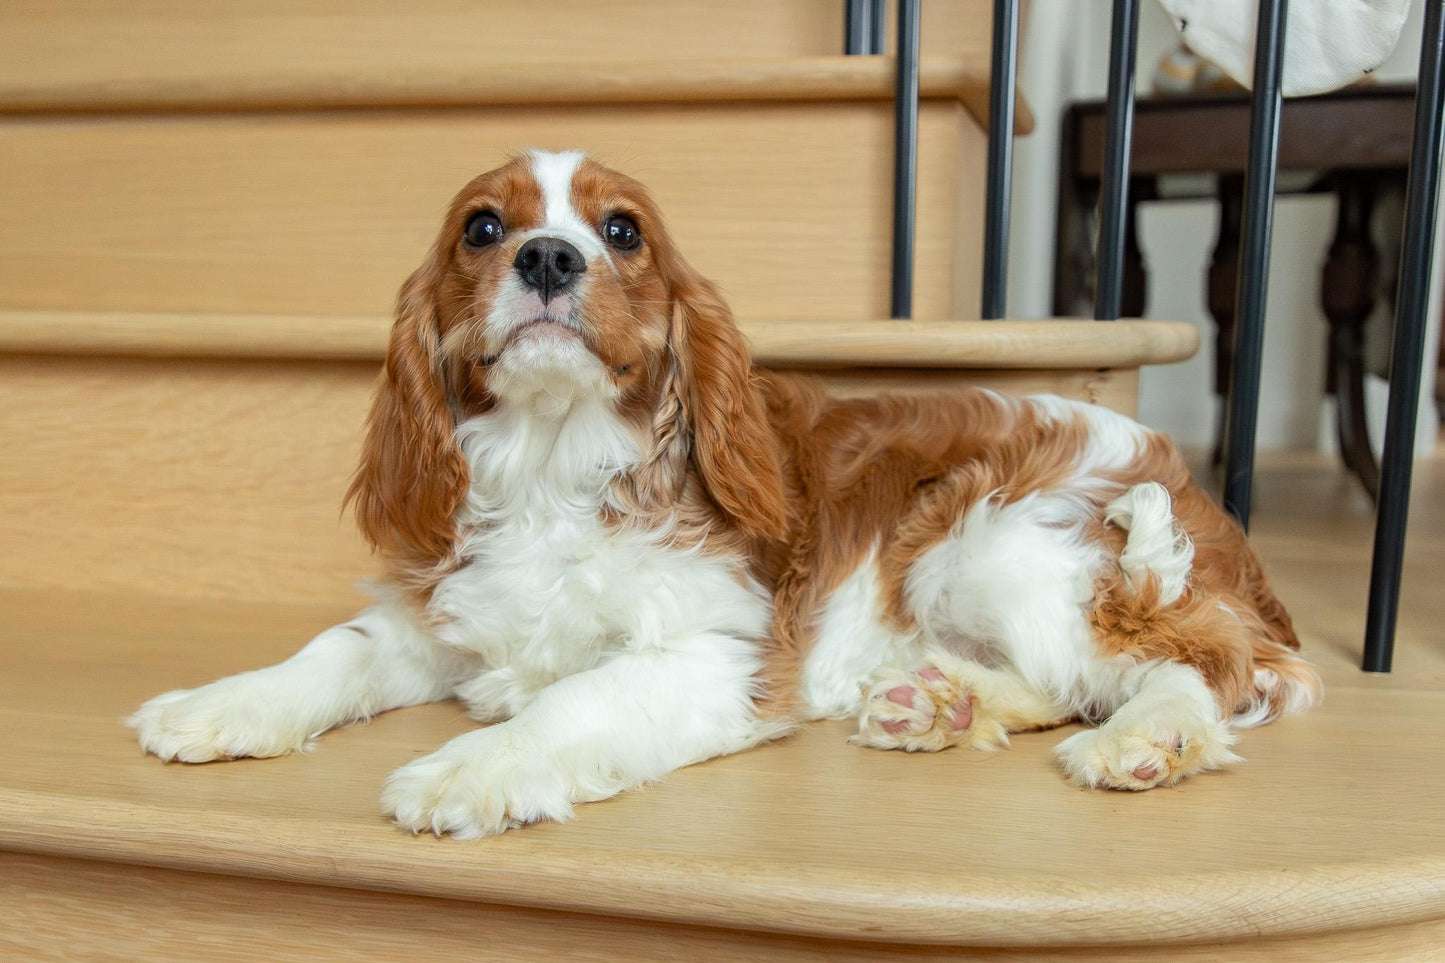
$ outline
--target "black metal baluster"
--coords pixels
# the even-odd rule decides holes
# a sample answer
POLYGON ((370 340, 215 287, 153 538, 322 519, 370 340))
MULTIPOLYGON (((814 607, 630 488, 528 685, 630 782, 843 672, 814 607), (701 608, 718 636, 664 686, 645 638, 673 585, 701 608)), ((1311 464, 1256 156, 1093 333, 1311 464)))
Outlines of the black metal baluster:
POLYGON ((1434 246, 1442 146, 1442 110, 1445 106, 1445 70, 1441 70, 1445 43, 1445 15, 1442 0, 1426 0, 1405 218, 1385 436, 1362 668, 1370 672, 1388 672, 1391 668, 1408 514, 1414 444, 1434 246))
POLYGON ((893 319, 911 318, 916 216, 917 137, 918 131, 920 16, 920 0, 899 0, 897 55, 896 119, 891 311, 893 319))
POLYGON ((1260 0, 1257 25, 1248 166, 1246 171, 1240 275, 1237 298, 1234 362, 1226 408, 1225 437, 1226 442, 1224 505, 1247 531, 1249 521, 1260 382, 1279 128, 1286 0, 1260 0))
POLYGON ((870 27, 869 36, 870 42, 866 52, 875 55, 882 55, 885 51, 886 32, 885 17, 886 0, 869 0, 871 7, 869 13, 870 27))
POLYGON ((845 55, 862 55, 870 52, 870 39, 869 34, 872 23, 870 15, 873 0, 845 0, 845 55))
POLYGON ((1018 31, 1018 0, 994 0, 990 90, 989 131, 981 316, 984 320, 1004 318, 1006 307, 1007 268, 1016 76, 1016 55, 1018 31))
POLYGON ((1114 320, 1120 316, 1123 283, 1130 154, 1134 108, 1134 85, 1139 11, 1137 0, 1114 0, 1112 18, 1103 179, 1099 222, 1095 319, 1114 320))

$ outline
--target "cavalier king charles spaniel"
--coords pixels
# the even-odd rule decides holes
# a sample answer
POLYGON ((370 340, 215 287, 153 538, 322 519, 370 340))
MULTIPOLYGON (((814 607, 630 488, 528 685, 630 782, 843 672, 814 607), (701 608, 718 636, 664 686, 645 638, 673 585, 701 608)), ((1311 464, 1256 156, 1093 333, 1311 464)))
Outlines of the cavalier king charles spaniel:
POLYGON ((458 697, 485 724, 390 775, 383 808, 408 830, 469 837, 572 816, 575 804, 608 798, 685 766, 776 738, 812 719, 856 718, 858 746, 911 751, 1005 747, 1009 733, 1086 722, 1055 749, 1063 774, 1080 787, 1146 790, 1234 762, 1235 731, 1316 703, 1322 689, 1240 528, 1196 487, 1171 441, 1103 408, 1045 395, 1019 399, 980 389, 839 400, 812 378, 757 369, 718 289, 683 261, 644 187, 578 153, 532 152, 475 179, 458 194, 424 263, 404 285, 350 500, 362 531, 386 562, 386 590, 375 606, 319 635, 285 663, 151 699, 130 720, 145 751, 190 763, 292 753, 326 730, 396 708, 458 697))

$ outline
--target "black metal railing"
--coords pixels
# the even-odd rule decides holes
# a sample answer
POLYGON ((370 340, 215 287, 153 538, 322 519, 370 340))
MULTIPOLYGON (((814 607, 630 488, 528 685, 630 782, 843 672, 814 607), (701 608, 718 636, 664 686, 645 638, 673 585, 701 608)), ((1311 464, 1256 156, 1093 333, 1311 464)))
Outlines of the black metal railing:
POLYGON ((1248 156, 1245 176, 1239 277, 1236 298, 1236 318, 1232 372, 1225 407, 1223 504, 1247 532, 1249 526, 1259 397, 1278 147, 1283 55, 1287 0, 1259 0, 1248 156))
POLYGON ((885 29, 885 5, 883 0, 845 0, 845 53, 851 55, 875 55, 884 53, 885 29))
MULTIPOLYGON (((1445 95, 1445 0, 1426 0, 1399 284, 1388 410, 1362 668, 1379 673, 1390 669, 1398 606, 1434 244, 1445 95)), ((1225 506, 1247 530, 1249 524, 1278 143, 1287 0, 1259 0, 1233 361, 1225 418, 1225 506)), ((1119 317, 1122 292, 1139 0, 1114 0, 1097 264, 1095 318, 1108 321, 1119 317)), ((1002 319, 1006 312, 1007 259, 1018 36, 1018 0, 994 0, 981 317, 1002 319)), ((899 0, 892 308, 895 319, 911 314, 918 103, 919 0, 899 0)), ((846 50, 850 53, 883 52, 883 0, 847 0, 846 50)))
MULTIPOLYGON (((890 306, 891 318, 906 319, 911 318, 916 219, 917 154, 921 18, 921 0, 898 0, 895 112, 894 189, 890 306)), ((881 54, 885 51, 885 0, 845 0, 845 53, 850 55, 881 54)))
POLYGON ((897 71, 892 268, 891 316, 896 319, 911 318, 916 217, 917 144, 918 130, 920 19, 921 0, 898 0, 897 71))
POLYGON ((1381 471, 1363 665, 1365 671, 1386 672, 1391 668, 1408 513, 1417 416, 1428 309, 1442 150, 1442 111, 1445 107, 1445 70, 1442 66, 1442 50, 1445 40, 1445 0, 1426 0, 1401 258, 1385 440, 1381 471))
POLYGON ((1107 95, 1106 134, 1098 246, 1095 319, 1114 320, 1120 317, 1123 283, 1129 163, 1134 105, 1134 81, 1136 65, 1139 0, 1116 0, 1113 12, 1107 95))
POLYGON ((1016 61, 1018 31, 1018 0, 996 0, 993 14, 987 179, 988 187, 985 204, 985 226, 981 305, 981 319, 992 320, 1004 318, 1006 311, 1008 240, 1011 203, 1013 140, 1015 117, 1016 61))

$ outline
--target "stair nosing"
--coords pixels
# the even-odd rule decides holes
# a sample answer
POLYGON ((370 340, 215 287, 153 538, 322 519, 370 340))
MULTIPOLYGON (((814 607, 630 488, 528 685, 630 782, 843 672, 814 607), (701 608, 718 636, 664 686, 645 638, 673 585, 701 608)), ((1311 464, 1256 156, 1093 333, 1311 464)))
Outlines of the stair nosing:
MULTIPOLYGON (((535 64, 484 63, 475 65, 429 64, 424 69, 380 71, 323 69, 308 71, 304 64, 288 71, 209 68, 206 72, 157 73, 143 78, 98 76, 88 81, 59 83, 21 78, 0 82, 0 114, 75 113, 313 111, 354 109, 598 105, 796 101, 876 101, 893 99, 896 67, 891 56, 817 56, 788 58, 564 63, 537 70, 535 64)), ((986 129, 989 74, 987 62, 965 57, 927 56, 920 59, 920 97, 959 100, 986 129)), ((1016 112, 1015 133, 1028 133, 1033 120, 1021 97, 1016 112)))
MULTIPOLYGON (((1186 322, 1157 320, 905 321, 815 321, 739 319, 739 325, 752 347, 755 360, 766 367, 817 369, 854 368, 1029 369, 1126 368, 1183 361, 1193 355, 1201 340, 1196 328, 1186 322)), ((392 320, 383 316, 257 315, 229 314, 2 310, 0 314, 0 353, 187 358, 282 359, 378 362, 384 358, 392 320)))
POLYGON ((1086 874, 982 875, 881 866, 873 879, 842 879, 816 868, 807 872, 787 863, 760 863, 746 872, 722 859, 677 861, 650 854, 598 854, 584 848, 550 850, 546 861, 496 845, 480 859, 473 845, 446 840, 418 840, 397 831, 395 845, 352 846, 319 838, 307 827, 260 815, 220 824, 195 811, 0 788, 0 849, 229 875, 584 913, 602 916, 873 941, 1006 947, 1156 944, 1261 938, 1408 924, 1445 917, 1445 860, 1435 857, 1382 860, 1379 865, 1315 864, 1301 871, 1243 870, 1157 876, 1086 874), (1204 912, 1206 892, 1221 896, 1212 912, 1204 912))

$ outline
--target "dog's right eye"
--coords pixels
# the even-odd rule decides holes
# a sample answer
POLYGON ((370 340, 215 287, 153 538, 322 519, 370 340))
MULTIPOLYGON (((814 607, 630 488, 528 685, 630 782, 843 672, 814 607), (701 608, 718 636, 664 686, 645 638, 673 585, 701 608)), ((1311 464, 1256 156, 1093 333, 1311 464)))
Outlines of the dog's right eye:
POLYGON ((504 232, 501 218, 493 211, 482 211, 475 214, 468 220, 463 237, 466 244, 473 248, 482 248, 494 243, 502 237, 504 232))

